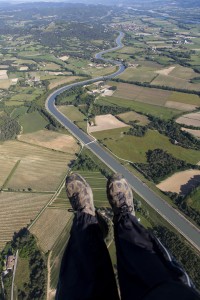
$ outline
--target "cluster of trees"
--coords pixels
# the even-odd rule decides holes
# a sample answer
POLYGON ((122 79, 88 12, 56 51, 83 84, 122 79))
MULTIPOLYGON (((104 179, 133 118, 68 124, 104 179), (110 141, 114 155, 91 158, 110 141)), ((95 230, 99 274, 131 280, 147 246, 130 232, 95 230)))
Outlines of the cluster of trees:
POLYGON ((130 108, 128 108, 117 106, 113 106, 99 105, 95 104, 92 109, 92 115, 94 116, 104 114, 112 114, 114 115, 122 113, 129 111, 130 111, 130 108))
POLYGON ((132 126, 129 130, 129 131, 124 134, 131 135, 140 137, 144 136, 148 129, 148 127, 146 126, 140 126, 131 121, 131 122, 128 123, 132 126))
POLYGON ((181 146, 185 148, 192 148, 198 150, 200 149, 200 141, 187 132, 181 130, 181 126, 172 120, 165 121, 153 116, 148 116, 151 121, 151 122, 148 126, 148 128, 158 130, 158 132, 165 135, 169 138, 172 143, 176 143, 176 142, 181 146))
POLYGON ((188 216, 193 220, 200 226, 200 211, 191 207, 191 205, 193 201, 193 196, 200 191, 200 186, 195 186, 190 192, 186 194, 179 194, 171 192, 165 192, 165 194, 169 196, 183 213, 188 216))
MULTIPOLYGON (((75 106, 77 106, 81 104, 85 104, 87 107, 87 108, 93 103, 95 99, 94 95, 90 94, 90 95, 86 93, 85 89, 81 87, 75 87, 71 89, 64 92, 56 97, 56 105, 67 105, 72 104, 75 106), (74 99, 73 99, 69 101, 65 98, 71 96, 74 95, 74 99)), ((86 110, 87 112, 87 109, 86 110)))
MULTIPOLYGON (((45 298, 46 290, 46 271, 47 267, 46 264, 46 260, 44 256, 39 249, 36 241, 33 235, 29 232, 27 228, 22 228, 19 232, 14 234, 13 240, 7 244, 1 254, 1 257, 5 257, 8 253, 8 252, 12 253, 16 253, 17 249, 19 252, 19 257, 29 260, 29 267, 30 273, 29 282, 24 283, 22 289, 18 289, 18 299, 20 300, 31 299, 35 299, 42 300, 45 298)), ((5 276, 5 282, 10 281, 11 274, 8 274, 8 280, 5 276)))
POLYGON ((194 168, 194 166, 176 158, 172 156, 172 155, 161 149, 157 149, 153 150, 148 150, 146 153, 147 160, 148 164, 141 163, 137 163, 136 166, 140 169, 141 169, 148 179, 152 179, 153 181, 157 183, 162 180, 167 176, 177 171, 178 170, 183 170, 189 168, 194 168))
POLYGON ((74 95, 79 95, 83 93, 83 88, 81 87, 74 87, 67 90, 56 96, 55 103, 57 105, 67 105, 73 103, 70 101, 66 101, 66 97, 68 97, 74 95))
POLYGON ((20 133, 21 128, 19 124, 16 120, 11 118, 11 117, 7 115, 3 115, 5 116, 1 117, 0 124, 0 140, 5 140, 12 139, 16 137, 16 135, 20 133))
POLYGON ((74 170, 93 171, 99 171, 99 167, 98 166, 90 157, 85 154, 80 154, 77 160, 74 162, 73 167, 74 170))
POLYGON ((192 280, 195 282, 197 288, 199 289, 200 287, 199 266, 200 264, 200 259, 199 255, 196 254, 189 245, 184 242, 181 238, 177 236, 177 234, 171 231, 167 228, 162 226, 155 226, 153 230, 155 235, 156 235, 170 252, 174 254, 172 255, 182 264, 192 280))
POLYGON ((91 157, 84 153, 83 155, 83 153, 78 156, 77 160, 72 163, 73 170, 77 170, 90 171, 98 171, 102 173, 105 177, 108 177, 111 173, 109 169, 105 168, 103 164, 99 163, 96 163, 91 157))

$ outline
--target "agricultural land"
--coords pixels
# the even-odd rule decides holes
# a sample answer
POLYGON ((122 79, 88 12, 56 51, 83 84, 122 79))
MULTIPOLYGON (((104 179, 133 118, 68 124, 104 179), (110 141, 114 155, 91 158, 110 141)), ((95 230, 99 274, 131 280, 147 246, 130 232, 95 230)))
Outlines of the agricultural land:
MULTIPOLYGON (((114 78, 106 80, 102 78, 90 85, 74 87, 58 95, 55 102, 59 111, 73 122, 82 130, 95 138, 102 146, 156 193, 181 213, 196 226, 200 226, 200 32, 199 16, 200 9, 198 1, 185 1, 184 8, 181 0, 175 0, 173 5, 168 1, 144 1, 131 4, 124 0, 124 6, 116 5, 117 0, 106 4, 88 5, 77 3, 50 3, 2 4, 0 11, 0 200, 1 207, 0 218, 0 272, 5 271, 5 257, 10 253, 16 255, 19 251, 14 287, 14 299, 32 299, 33 287, 37 291, 38 299, 54 300, 62 256, 69 239, 73 218, 70 204, 67 198, 64 184, 66 175, 72 171, 79 172, 91 185, 100 225, 112 260, 114 271, 117 278, 115 246, 113 235, 112 214, 106 195, 106 181, 113 172, 83 146, 55 119, 46 110, 45 101, 52 92, 65 85, 111 74, 118 69, 112 60, 123 63, 125 71, 114 78), (104 54, 105 61, 94 58, 96 53, 116 46, 115 40, 120 32, 124 33, 123 42, 124 46, 120 49, 104 54), (33 281, 34 265, 42 279, 33 281), (41 268, 36 262, 41 261, 41 268)), ((182 263, 196 285, 200 289, 199 268, 199 253, 139 196, 134 191, 134 204, 137 217, 142 224, 153 231, 178 260, 182 263)), ((10 299, 12 276, 11 271, 3 279, 5 287, 0 284, 0 296, 10 299)))

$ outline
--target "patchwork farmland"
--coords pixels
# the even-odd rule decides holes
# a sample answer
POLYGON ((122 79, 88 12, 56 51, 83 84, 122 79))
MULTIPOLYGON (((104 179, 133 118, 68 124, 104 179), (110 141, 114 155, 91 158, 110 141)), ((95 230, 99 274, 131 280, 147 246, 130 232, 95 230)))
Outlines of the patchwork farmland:
POLYGON ((67 169, 70 162, 74 157, 74 155, 57 152, 32 145, 16 141, 9 141, 3 143, 0 147, 0 154, 3 164, 4 169, 8 179, 4 186, 5 189, 22 190, 30 188, 35 191, 55 191, 65 174, 67 169), (11 161, 20 161, 16 168, 12 171, 10 171, 10 166, 6 167, 8 158, 11 158, 11 161))
POLYGON ((51 194, 33 193, 28 193, 6 192, 0 192, 0 204, 1 208, 0 213, 0 250, 4 247, 6 242, 11 240, 14 233, 18 231, 22 228, 27 226, 37 215, 43 207, 50 199, 52 195, 51 194))
MULTIPOLYGON (((20 141, 14 140, 0 143, 0 161, 1 165, 0 186, 1 190, 0 195, 1 213, 0 220, 0 248, 2 249, 6 242, 10 240, 15 232, 28 225, 33 221, 44 207, 49 203, 62 181, 68 170, 68 165, 75 157, 75 153, 80 150, 73 136, 42 130, 38 132, 22 135, 19 137, 20 141)), ((45 211, 44 220, 42 214, 40 221, 46 228, 39 233, 42 234, 47 231, 49 216, 50 216, 51 225, 54 220, 56 231, 56 237, 49 235, 46 239, 42 236, 41 241, 43 242, 40 247, 46 251, 53 245, 54 241, 61 232, 63 228, 63 224, 57 223, 57 219, 62 220, 67 218, 69 214, 67 210, 54 210, 51 208, 45 211), (51 236, 51 241, 47 240, 51 236)), ((37 225, 34 233, 37 235, 37 225)))

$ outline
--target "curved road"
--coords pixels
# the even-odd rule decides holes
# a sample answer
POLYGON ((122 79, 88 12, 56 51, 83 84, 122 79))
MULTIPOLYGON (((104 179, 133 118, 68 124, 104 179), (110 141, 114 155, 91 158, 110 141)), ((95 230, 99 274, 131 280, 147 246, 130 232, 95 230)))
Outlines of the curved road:
POLYGON ((154 193, 151 189, 130 172, 123 166, 110 154, 102 147, 99 144, 95 139, 85 133, 81 130, 69 119, 60 112, 58 110, 55 105, 55 97, 64 91, 76 86, 80 86, 92 83, 101 80, 110 79, 122 73, 125 69, 124 65, 121 62, 108 60, 102 58, 103 54, 119 49, 123 47, 123 45, 121 41, 124 35, 121 31, 116 41, 117 43, 117 47, 107 50, 101 52, 96 54, 95 58, 101 59, 107 62, 115 63, 118 67, 118 71, 110 75, 71 84, 61 88, 52 93, 46 100, 46 108, 50 114, 51 114, 66 128, 84 145, 96 155, 101 160, 109 167, 115 172, 118 172, 124 175, 124 176, 135 191, 153 208, 163 217, 185 237, 196 249, 200 250, 200 231, 181 214, 173 208, 160 197, 154 193))

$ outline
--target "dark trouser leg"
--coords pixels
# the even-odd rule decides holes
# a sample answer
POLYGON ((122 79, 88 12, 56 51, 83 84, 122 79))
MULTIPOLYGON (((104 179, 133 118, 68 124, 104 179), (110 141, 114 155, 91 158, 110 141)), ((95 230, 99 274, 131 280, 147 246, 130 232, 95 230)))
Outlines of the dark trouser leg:
POLYGON ((115 237, 117 253, 118 273, 122 300, 127 300, 131 299, 137 300, 141 298, 150 290, 163 282, 170 281, 172 278, 170 273, 153 249, 153 244, 147 230, 139 224, 136 218, 130 214, 125 215, 127 216, 122 216, 115 224, 115 237))
POLYGON ((71 236, 63 256, 60 273, 56 299, 61 300, 101 300, 106 299, 119 300, 114 274, 110 258, 99 227, 97 223, 96 218, 88 214, 78 212, 75 216, 71 232, 71 236))

